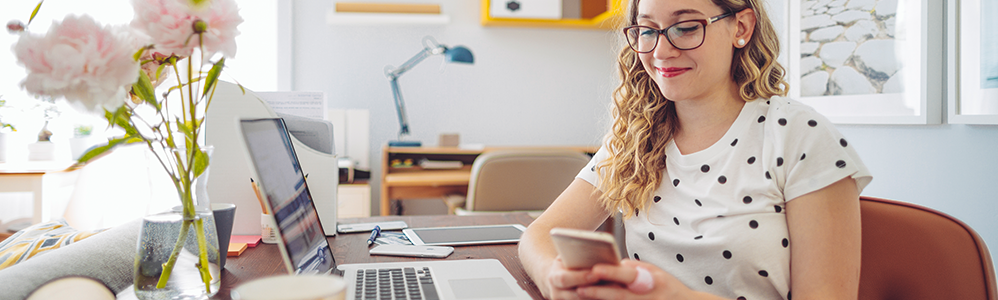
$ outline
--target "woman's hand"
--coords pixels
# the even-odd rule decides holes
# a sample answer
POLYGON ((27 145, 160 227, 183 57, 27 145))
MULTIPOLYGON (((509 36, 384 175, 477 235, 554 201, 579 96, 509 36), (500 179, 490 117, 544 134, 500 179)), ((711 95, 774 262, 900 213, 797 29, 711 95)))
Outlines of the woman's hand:
POLYGON ((538 287, 547 289, 541 293, 550 299, 581 299, 575 288, 591 285, 599 281, 590 275, 590 270, 570 270, 565 268, 560 258, 556 258, 551 264, 548 270, 546 278, 544 279, 546 284, 538 287))
POLYGON ((585 299, 720 299, 719 297, 691 290, 672 275, 651 264, 629 259, 623 259, 619 265, 611 265, 599 264, 586 274, 585 282, 604 282, 597 285, 580 287, 576 289, 578 296, 585 299))

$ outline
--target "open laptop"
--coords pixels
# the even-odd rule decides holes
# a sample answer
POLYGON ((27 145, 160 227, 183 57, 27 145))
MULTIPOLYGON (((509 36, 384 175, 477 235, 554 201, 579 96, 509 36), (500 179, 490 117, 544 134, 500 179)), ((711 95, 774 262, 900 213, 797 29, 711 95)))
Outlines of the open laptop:
MULTIPOLYGON (((414 300, 451 299, 530 299, 529 295, 519 287, 515 279, 497 259, 415 261, 392 263, 336 264, 327 241, 285 125, 281 118, 241 120, 241 130, 262 195, 277 225, 278 244, 283 261, 290 274, 323 274, 332 273, 343 276, 347 283, 346 299, 410 299, 414 300)), ((355 250, 367 252, 367 248, 355 250)))

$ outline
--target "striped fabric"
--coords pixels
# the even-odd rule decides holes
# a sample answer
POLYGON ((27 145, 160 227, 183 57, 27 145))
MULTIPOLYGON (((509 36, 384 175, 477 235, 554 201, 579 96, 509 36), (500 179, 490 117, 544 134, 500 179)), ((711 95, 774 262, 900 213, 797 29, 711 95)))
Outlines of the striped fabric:
POLYGON ((32 257, 45 253, 46 251, 56 249, 84 239, 107 229, 88 231, 79 231, 69 226, 65 220, 57 220, 33 225, 14 234, 0 243, 0 270, 24 261, 32 257))

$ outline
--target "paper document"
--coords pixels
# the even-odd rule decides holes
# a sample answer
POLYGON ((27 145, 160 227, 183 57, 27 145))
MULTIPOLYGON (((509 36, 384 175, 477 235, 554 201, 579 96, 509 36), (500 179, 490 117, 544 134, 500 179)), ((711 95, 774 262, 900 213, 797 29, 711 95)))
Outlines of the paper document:
POLYGON ((460 161, 433 161, 435 160, 422 159, 420 162, 420 167, 427 169, 458 169, 463 167, 463 163, 460 161))
POLYGON ((376 238, 374 242, 380 245, 394 244, 401 245, 412 245, 412 243, 403 233, 399 232, 381 232, 379 237, 376 238))
POLYGON ((324 92, 311 92, 293 91, 291 92, 257 92, 256 94, 270 106, 275 112, 289 114, 304 117, 324 120, 328 120, 327 111, 327 104, 324 92))

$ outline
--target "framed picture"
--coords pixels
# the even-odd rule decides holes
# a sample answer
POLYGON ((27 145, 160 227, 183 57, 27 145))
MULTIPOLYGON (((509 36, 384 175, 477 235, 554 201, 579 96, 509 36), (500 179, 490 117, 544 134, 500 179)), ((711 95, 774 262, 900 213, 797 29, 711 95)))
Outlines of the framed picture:
POLYGON ((998 124, 998 17, 998 1, 963 0, 948 2, 948 35, 948 53, 957 54, 948 56, 948 122, 960 124, 998 124))
POLYGON ((943 32, 943 1, 917 0, 792 0, 789 7, 788 72, 791 96, 811 106, 834 122, 842 124, 940 124, 942 117, 942 104, 944 79, 943 32))

